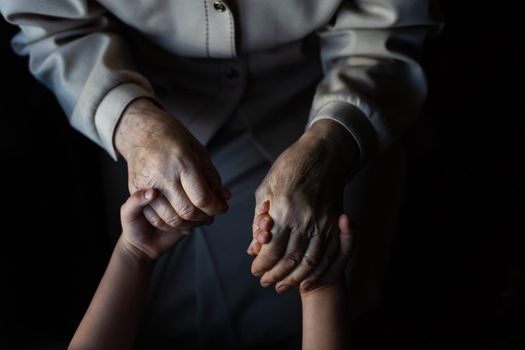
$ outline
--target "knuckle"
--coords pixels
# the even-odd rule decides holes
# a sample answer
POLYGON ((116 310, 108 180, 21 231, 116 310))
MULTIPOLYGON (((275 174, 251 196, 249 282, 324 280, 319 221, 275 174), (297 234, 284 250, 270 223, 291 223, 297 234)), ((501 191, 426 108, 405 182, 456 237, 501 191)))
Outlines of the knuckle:
POLYGON ((297 254, 293 253, 289 252, 291 253, 286 253, 284 257, 285 259, 289 260, 289 261, 294 263, 298 263, 300 260, 299 256, 297 254))
POLYGON ((171 215, 164 219, 164 220, 167 225, 172 227, 176 227, 180 225, 181 221, 179 217, 176 215, 171 215))
POLYGON ((296 254, 292 253, 286 253, 284 257, 283 258, 285 264, 288 268, 292 268, 298 264, 300 260, 300 259, 296 254))
POLYGON ((288 278, 287 284, 297 286, 295 285, 299 285, 302 281, 296 276, 292 274, 288 278))
POLYGON ((187 205, 189 206, 183 206, 178 212, 179 217, 185 220, 191 220, 196 218, 196 213, 197 215, 196 209, 192 206, 187 205))
POLYGON ((156 216, 151 216, 147 217, 148 222, 155 227, 161 229, 165 228, 165 224, 163 220, 160 217, 156 216))
POLYGON ((318 260, 315 258, 309 255, 305 255, 302 260, 301 263, 303 265, 309 269, 311 269, 318 265, 318 260))
POLYGON ((275 247, 271 246, 265 246, 265 251, 264 251, 266 258, 272 261, 277 260, 282 257, 282 251, 279 249, 275 247))
POLYGON ((209 193, 205 193, 196 198, 194 203, 197 207, 202 208, 208 207, 212 202, 213 198, 212 197, 209 193))

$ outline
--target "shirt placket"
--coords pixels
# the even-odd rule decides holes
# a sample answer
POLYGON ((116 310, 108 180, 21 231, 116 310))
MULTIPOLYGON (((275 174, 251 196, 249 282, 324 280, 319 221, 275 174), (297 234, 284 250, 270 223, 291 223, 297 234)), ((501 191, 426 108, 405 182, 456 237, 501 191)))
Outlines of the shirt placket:
POLYGON ((206 26, 206 53, 209 58, 236 58, 235 30, 235 25, 233 13, 230 7, 223 0, 203 0, 204 2, 206 26))

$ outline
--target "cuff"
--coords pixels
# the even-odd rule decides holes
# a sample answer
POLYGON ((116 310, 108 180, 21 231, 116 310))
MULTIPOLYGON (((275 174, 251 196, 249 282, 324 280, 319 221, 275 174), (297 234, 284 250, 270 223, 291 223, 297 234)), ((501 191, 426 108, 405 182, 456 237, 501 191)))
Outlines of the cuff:
POLYGON ((336 121, 346 128, 355 140, 358 146, 360 153, 360 163, 362 164, 371 154, 375 153, 377 146, 377 139, 375 131, 368 119, 362 111, 354 105, 346 102, 338 101, 334 101, 326 104, 317 110, 310 118, 307 128, 320 119, 330 119, 336 121))
POLYGON ((119 120, 127 106, 137 98, 145 97, 156 100, 152 93, 141 86, 133 83, 126 83, 117 86, 109 91, 102 100, 95 112, 94 121, 101 145, 110 155, 116 161, 118 156, 114 143, 114 133, 119 120))

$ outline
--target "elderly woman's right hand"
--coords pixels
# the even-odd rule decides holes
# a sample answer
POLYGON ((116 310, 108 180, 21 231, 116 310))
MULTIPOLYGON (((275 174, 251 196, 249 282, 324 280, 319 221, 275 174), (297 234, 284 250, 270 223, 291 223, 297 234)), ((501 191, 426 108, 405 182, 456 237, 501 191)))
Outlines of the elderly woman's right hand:
POLYGON ((128 181, 130 193, 150 188, 156 188, 161 194, 143 212, 148 221, 157 228, 167 231, 185 231, 199 225, 210 223, 215 215, 225 212, 228 208, 226 201, 230 195, 229 191, 223 187, 220 177, 203 145, 174 117, 168 114, 148 99, 137 99, 128 106, 118 126, 115 136, 115 145, 120 154, 126 159, 128 166, 128 181))

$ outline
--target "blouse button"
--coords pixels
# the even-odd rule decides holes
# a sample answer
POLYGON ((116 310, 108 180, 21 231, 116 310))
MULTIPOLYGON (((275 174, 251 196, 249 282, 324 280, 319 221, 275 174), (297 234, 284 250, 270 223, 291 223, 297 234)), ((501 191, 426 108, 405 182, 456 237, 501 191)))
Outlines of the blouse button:
POLYGON ((213 5, 215 10, 218 12, 224 12, 226 11, 226 7, 224 3, 221 1, 215 1, 213 5))

